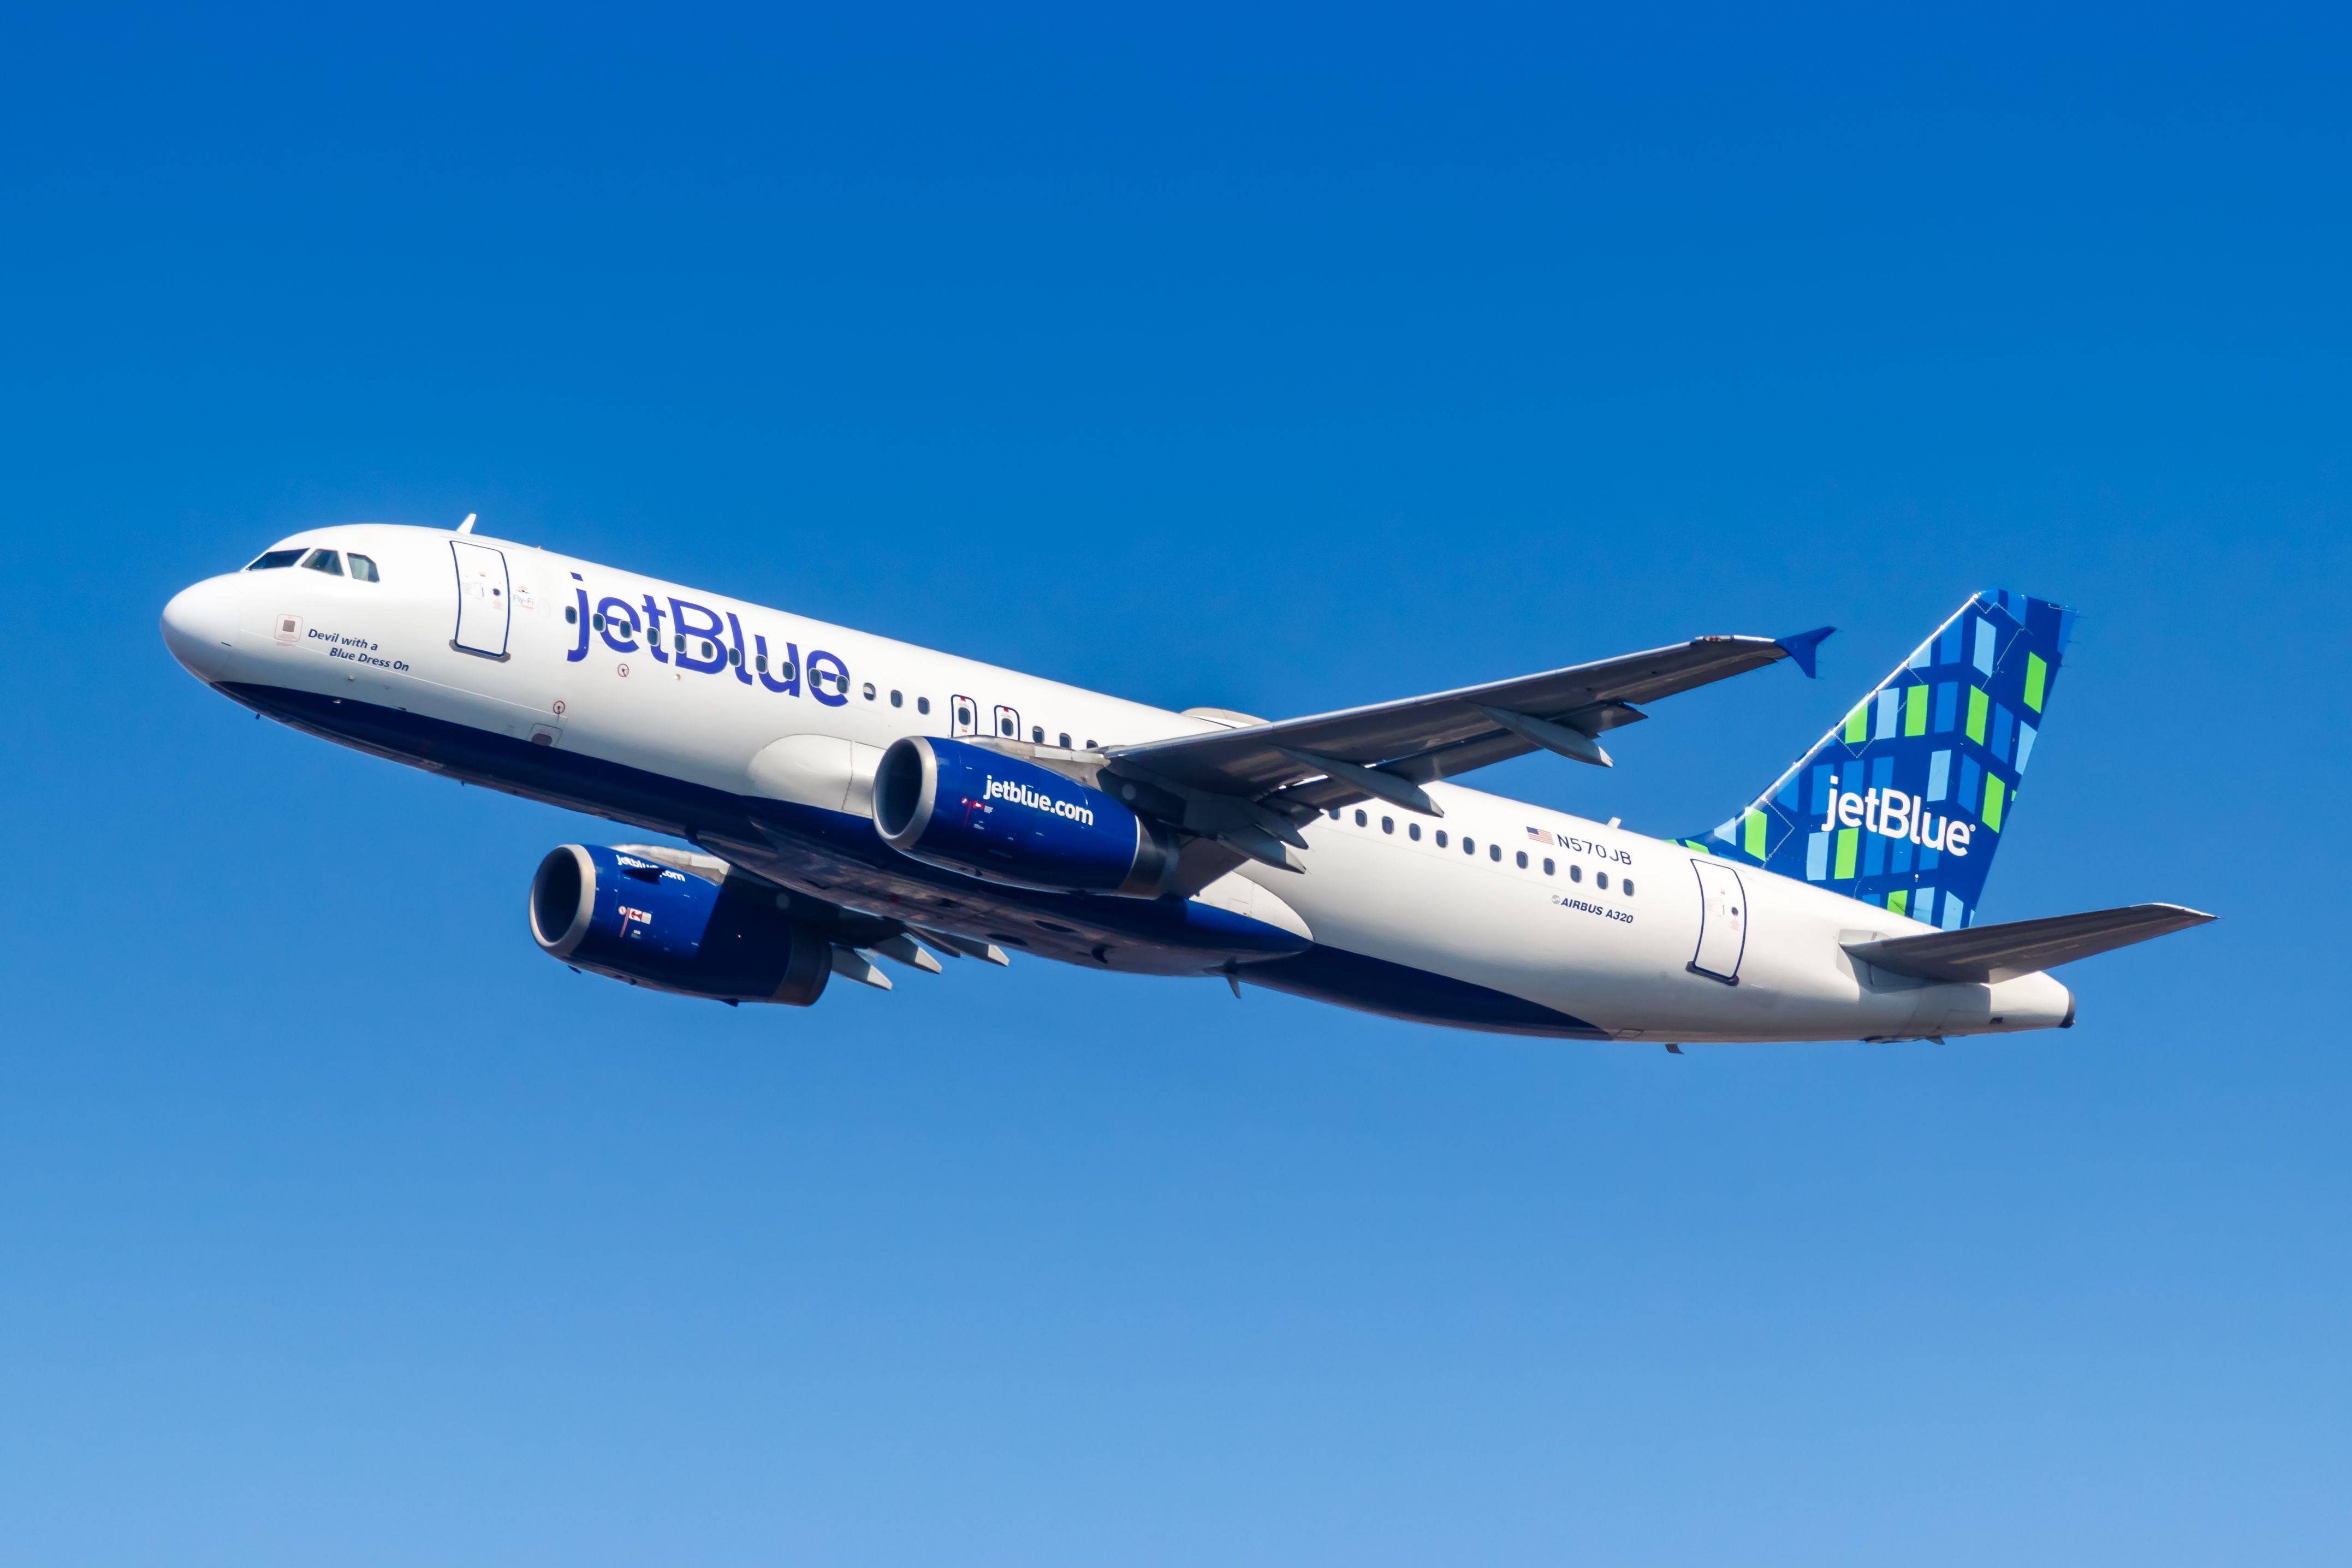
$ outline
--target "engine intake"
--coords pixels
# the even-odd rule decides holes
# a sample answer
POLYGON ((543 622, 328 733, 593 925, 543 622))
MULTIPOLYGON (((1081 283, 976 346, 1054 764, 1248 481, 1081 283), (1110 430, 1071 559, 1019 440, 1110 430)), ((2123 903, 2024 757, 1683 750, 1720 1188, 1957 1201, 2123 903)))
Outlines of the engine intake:
POLYGON ((786 919, 773 889, 736 875, 720 884, 607 847, 572 844, 549 852, 530 884, 530 920, 533 937, 543 951, 570 964, 634 984, 695 996, 807 1005, 821 996, 832 970, 831 944, 821 931, 786 919))
POLYGON ((887 750, 877 768, 873 789, 875 823, 885 842, 915 858, 991 880, 1046 890, 1103 892, 1123 897, 1155 898, 1164 891, 1176 866, 1178 841, 1165 826, 1139 816, 1110 795, 1032 763, 954 740, 904 736, 887 750))

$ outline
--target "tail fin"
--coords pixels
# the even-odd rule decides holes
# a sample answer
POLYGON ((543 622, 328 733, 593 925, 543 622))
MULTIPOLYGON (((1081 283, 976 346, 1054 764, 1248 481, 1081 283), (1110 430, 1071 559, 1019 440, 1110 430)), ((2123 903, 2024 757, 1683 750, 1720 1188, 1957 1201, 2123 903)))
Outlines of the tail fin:
POLYGON ((1816 884, 1951 931, 1972 922, 1994 852, 2009 822, 2075 620, 2074 612, 2047 601, 1990 589, 1971 598, 1826 736, 1739 815, 1686 846, 1816 884))

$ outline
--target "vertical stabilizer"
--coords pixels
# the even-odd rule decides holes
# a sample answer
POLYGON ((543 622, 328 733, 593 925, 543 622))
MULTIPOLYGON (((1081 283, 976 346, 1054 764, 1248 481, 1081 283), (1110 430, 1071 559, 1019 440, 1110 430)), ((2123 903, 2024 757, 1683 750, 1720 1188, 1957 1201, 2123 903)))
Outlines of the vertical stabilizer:
POLYGON ((2012 818, 2021 777, 2032 759, 2075 618, 2074 612, 2047 601, 1990 589, 1969 599, 1806 754, 1743 811, 1688 846, 1818 885, 1948 930, 1973 921, 1994 853, 2012 818))

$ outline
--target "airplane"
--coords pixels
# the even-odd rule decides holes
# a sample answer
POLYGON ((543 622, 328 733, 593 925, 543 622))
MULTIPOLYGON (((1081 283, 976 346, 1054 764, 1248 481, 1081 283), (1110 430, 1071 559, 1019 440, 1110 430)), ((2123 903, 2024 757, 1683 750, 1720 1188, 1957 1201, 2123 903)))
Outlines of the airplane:
POLYGON ((308 733, 447 777, 598 816, 673 842, 558 846, 535 868, 525 901, 533 941, 572 969, 691 998, 811 1005, 835 977, 889 990, 882 962, 941 974, 944 958, 1007 963, 1010 950, 1096 970, 1245 983, 1402 1020, 1520 1036, 1664 1043, 1933 1039, 2073 1026, 2075 999, 2050 968, 2214 918, 2161 902, 1990 925, 1974 919, 2061 669, 2074 612, 2004 590, 1972 595, 1798 761, 1713 829, 1661 839, 1454 783, 1477 768, 1538 751, 1609 767, 1601 740, 1670 696, 1789 660, 1810 678, 1828 626, 1786 637, 1715 635, 1541 673, 1277 722, 1210 706, 1171 711, 475 532, 472 515, 456 531, 371 522, 306 530, 170 599, 161 634, 187 670, 233 701, 308 733))

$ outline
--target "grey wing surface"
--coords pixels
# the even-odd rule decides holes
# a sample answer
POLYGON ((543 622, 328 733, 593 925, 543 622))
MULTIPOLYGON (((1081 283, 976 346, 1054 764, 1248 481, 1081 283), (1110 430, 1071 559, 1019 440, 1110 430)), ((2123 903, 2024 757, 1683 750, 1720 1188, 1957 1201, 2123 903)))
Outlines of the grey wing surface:
POLYGON ((1272 808, 1318 810, 1378 795, 1400 800, 1367 770, 1410 787, 1453 776, 1543 748, 1608 766, 1595 737, 1647 717, 1636 706, 1759 668, 1796 654, 1806 665, 1818 635, 1811 640, 1720 636, 1528 676, 1319 715, 1107 749, 1107 771, 1188 792, 1244 797, 1272 808))

